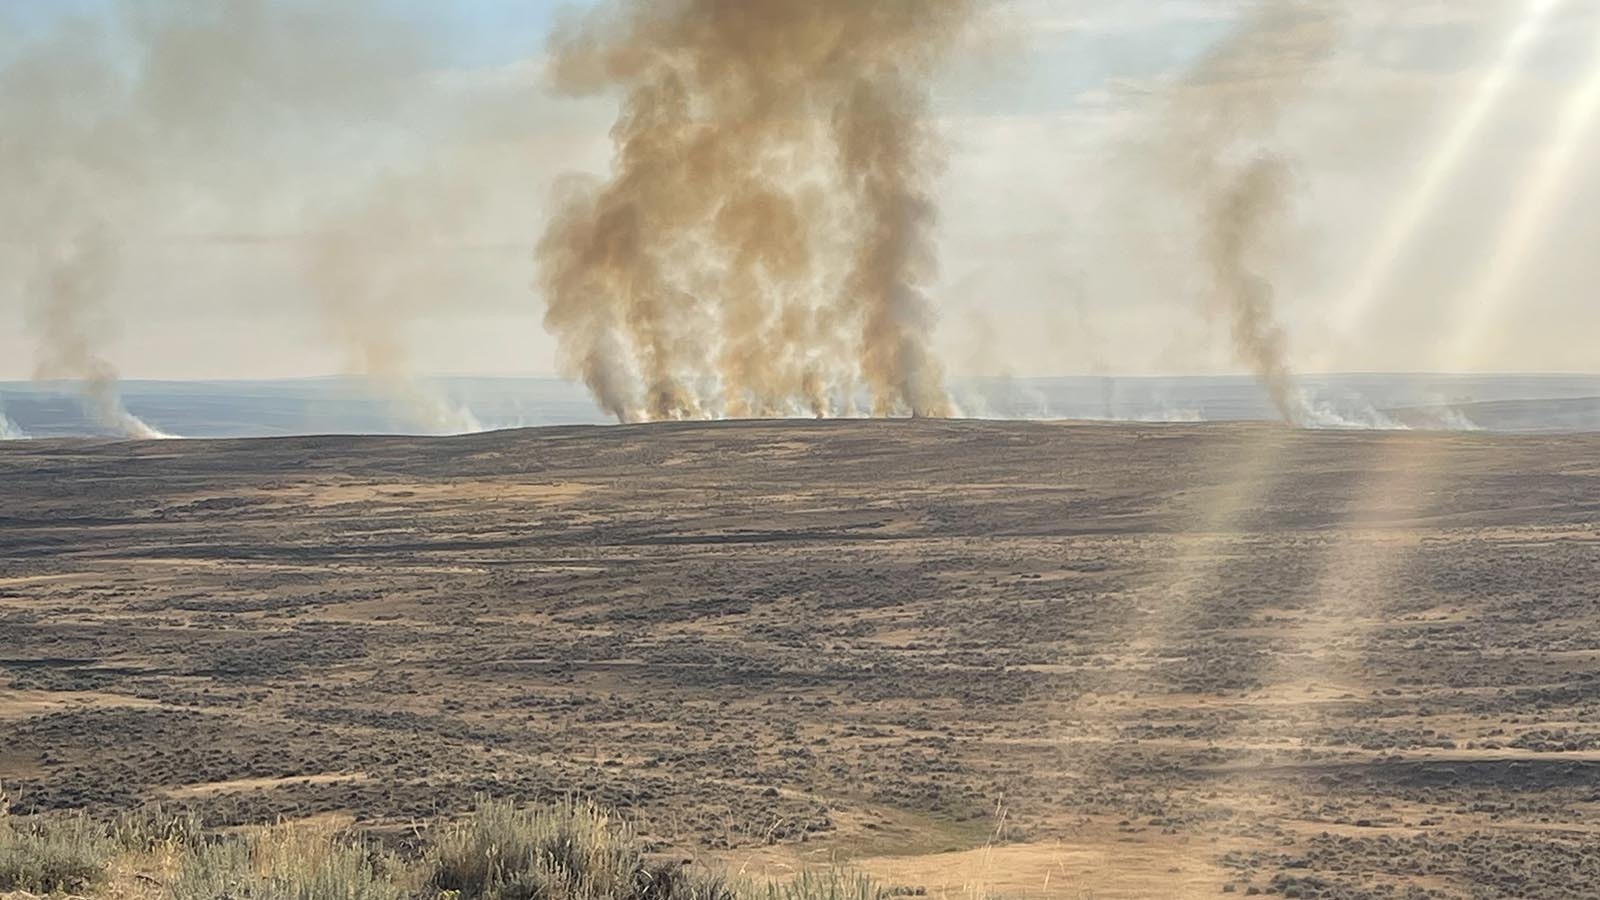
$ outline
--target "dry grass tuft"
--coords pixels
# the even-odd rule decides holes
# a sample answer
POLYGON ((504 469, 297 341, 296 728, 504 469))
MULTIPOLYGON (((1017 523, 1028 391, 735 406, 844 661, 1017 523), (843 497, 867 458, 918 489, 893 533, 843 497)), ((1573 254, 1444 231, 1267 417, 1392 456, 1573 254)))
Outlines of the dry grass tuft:
POLYGON ((887 900, 888 894, 868 879, 839 871, 806 873, 788 882, 756 885, 731 882, 714 873, 649 859, 629 825, 593 805, 572 803, 527 810, 505 802, 484 800, 470 817, 442 826, 426 852, 407 863, 377 848, 363 837, 331 829, 282 826, 208 835, 193 816, 168 814, 157 808, 121 816, 106 826, 81 817, 11 819, 0 793, 0 892, 85 895, 106 900, 887 900))
POLYGON ((406 888, 405 871, 393 860, 354 837, 324 830, 312 830, 280 826, 203 844, 193 849, 183 861, 168 891, 172 900, 378 900, 401 900, 412 895, 406 888))

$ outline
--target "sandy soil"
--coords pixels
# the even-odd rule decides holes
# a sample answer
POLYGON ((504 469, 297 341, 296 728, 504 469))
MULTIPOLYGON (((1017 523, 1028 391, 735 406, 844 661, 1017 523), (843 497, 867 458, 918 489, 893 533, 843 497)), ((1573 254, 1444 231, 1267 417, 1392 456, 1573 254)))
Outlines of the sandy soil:
POLYGON ((1267 893, 1305 897, 1600 897, 1600 437, 1294 433, 1265 426, 1122 426, 853 422, 565 429, 436 440, 339 438, 145 444, 23 443, 0 448, 0 777, 20 810, 128 807, 155 800, 199 809, 215 824, 344 814, 381 833, 468 808, 479 793, 537 799, 587 793, 634 816, 658 849, 770 875, 842 860, 928 893, 1101 898, 1267 893))

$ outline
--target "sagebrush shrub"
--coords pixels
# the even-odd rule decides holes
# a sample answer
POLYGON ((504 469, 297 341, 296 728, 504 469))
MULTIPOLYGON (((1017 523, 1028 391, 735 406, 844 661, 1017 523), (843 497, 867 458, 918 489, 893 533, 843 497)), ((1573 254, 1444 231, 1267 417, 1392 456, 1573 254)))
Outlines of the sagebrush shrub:
POLYGON ((20 823, 7 816, 0 816, 0 891, 22 891, 34 894, 81 893, 103 880, 115 848, 104 830, 83 816, 20 823))

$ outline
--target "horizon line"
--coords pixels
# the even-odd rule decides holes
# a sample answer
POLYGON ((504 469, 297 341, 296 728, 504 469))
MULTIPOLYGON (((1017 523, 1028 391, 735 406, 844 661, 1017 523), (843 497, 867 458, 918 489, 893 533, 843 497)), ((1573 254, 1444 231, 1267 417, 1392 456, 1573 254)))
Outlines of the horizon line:
MULTIPOLYGON (((1259 381, 1255 375, 1241 372, 1189 373, 1157 372, 1127 373, 960 373, 949 376, 948 382, 980 380, 1044 381, 1055 380, 1216 380, 1259 381)), ((1294 373, 1295 380, 1322 378, 1570 378, 1600 378, 1600 371, 1589 372, 1564 370, 1548 371, 1524 370, 1490 371, 1351 370, 1294 373)), ((376 380, 371 376, 360 374, 314 374, 220 377, 185 377, 131 376, 117 379, 117 384, 239 384, 294 383, 345 381, 358 382, 376 380)), ((414 378, 425 381, 469 380, 486 381, 550 381, 582 386, 579 380, 551 373, 444 373, 417 373, 414 378)), ((83 384, 84 379, 62 378, 34 379, 36 378, 0 378, 0 387, 45 387, 83 384)))

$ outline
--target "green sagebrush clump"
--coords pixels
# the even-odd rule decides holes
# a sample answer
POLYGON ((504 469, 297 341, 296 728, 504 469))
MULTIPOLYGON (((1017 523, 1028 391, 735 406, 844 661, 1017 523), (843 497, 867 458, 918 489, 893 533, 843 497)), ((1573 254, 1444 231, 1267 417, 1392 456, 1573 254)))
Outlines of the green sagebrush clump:
POLYGON ((791 881, 758 886, 732 883, 710 873, 701 873, 670 863, 651 863, 633 829, 593 805, 569 803, 551 808, 521 809, 500 801, 481 801, 474 815, 443 828, 434 841, 425 863, 429 887, 444 897, 462 900, 885 900, 887 894, 870 879, 840 871, 808 872, 791 881))
POLYGON ((4 794, 0 792, 0 892, 20 891, 35 894, 82 893, 104 880, 116 848, 104 829, 81 815, 58 819, 18 822, 9 816, 4 794))
POLYGON ((236 835, 193 847, 187 854, 169 888, 171 900, 403 900, 413 895, 405 888, 406 877, 395 862, 353 837, 321 831, 281 827, 246 835, 236 835))
POLYGON ((569 803, 545 809, 520 809, 506 802, 481 801, 474 815, 443 828, 427 857, 428 884, 442 894, 468 900, 738 900, 736 892, 717 878, 694 875, 679 866, 648 861, 633 830, 592 805, 569 803))
POLYGON ((762 886, 739 884, 670 863, 650 863, 633 829, 590 804, 569 804, 541 809, 519 809, 508 802, 480 801, 476 813, 442 829, 426 859, 427 885, 444 897, 466 900, 886 900, 886 892, 869 879, 838 871, 804 874, 795 880, 762 886))

